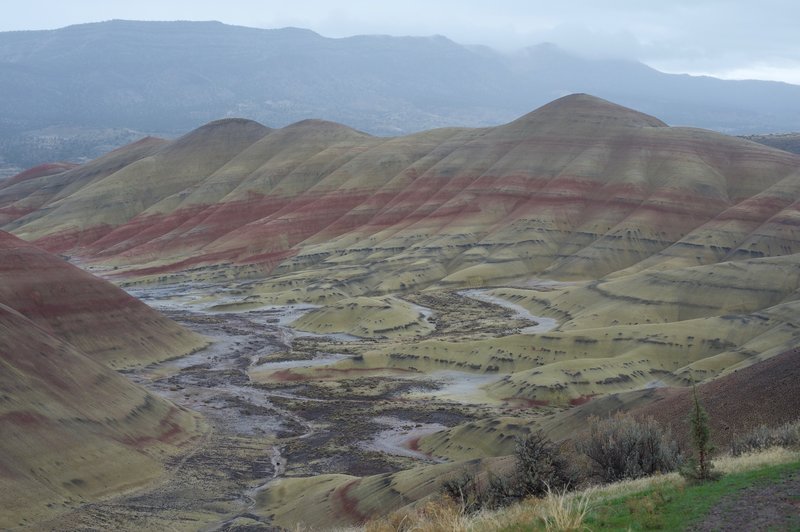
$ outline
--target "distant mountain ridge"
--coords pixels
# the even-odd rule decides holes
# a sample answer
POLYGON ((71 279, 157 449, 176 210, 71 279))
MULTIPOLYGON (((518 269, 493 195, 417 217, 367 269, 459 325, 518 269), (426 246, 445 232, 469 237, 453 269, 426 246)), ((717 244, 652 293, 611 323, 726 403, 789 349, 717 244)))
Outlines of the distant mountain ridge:
POLYGON ((59 159, 92 158, 147 133, 179 135, 211 120, 232 116, 249 118, 276 128, 307 118, 319 118, 344 123, 372 134, 395 135, 447 126, 481 127, 500 124, 557 97, 574 92, 587 92, 660 117, 671 125, 691 125, 735 134, 793 131, 800 122, 800 86, 760 81, 726 81, 661 73, 640 63, 620 60, 592 60, 575 57, 551 45, 534 46, 510 56, 482 47, 465 47, 442 37, 361 36, 338 39, 325 38, 311 31, 294 28, 267 30, 226 25, 216 22, 141 22, 119 20, 68 27, 52 31, 0 32, 0 164, 24 167, 59 159))

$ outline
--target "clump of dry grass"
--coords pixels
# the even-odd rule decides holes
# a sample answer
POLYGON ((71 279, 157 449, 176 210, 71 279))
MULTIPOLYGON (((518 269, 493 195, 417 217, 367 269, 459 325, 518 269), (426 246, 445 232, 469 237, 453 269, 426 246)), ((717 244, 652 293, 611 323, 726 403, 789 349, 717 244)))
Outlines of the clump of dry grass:
POLYGON ((472 514, 465 514, 457 504, 448 498, 443 498, 428 502, 416 511, 408 511, 396 512, 381 519, 369 522, 364 528, 365 532, 458 532, 502 530, 519 524, 535 524, 548 531, 576 531, 585 529, 584 520, 591 509, 589 492, 571 493, 564 491, 549 491, 545 497, 530 499, 500 510, 479 512, 472 514))
POLYGON ((428 502, 415 510, 408 510, 395 512, 381 519, 367 523, 364 530, 368 532, 457 532, 469 530, 470 519, 451 498, 442 497, 428 502))
POLYGON ((541 518, 547 531, 574 531, 587 529, 583 522, 590 510, 590 492, 567 493, 566 491, 558 492, 550 491, 540 504, 541 518))
POLYGON ((725 455, 715 458, 715 462, 717 469, 724 473, 736 473, 749 471, 774 465, 786 464, 800 460, 800 451, 781 447, 773 447, 768 449, 754 452, 737 456, 725 455))
POLYGON ((481 531, 504 530, 523 523, 535 523, 540 517, 540 509, 541 499, 534 499, 532 498, 510 506, 501 510, 479 512, 471 517, 469 530, 481 531))

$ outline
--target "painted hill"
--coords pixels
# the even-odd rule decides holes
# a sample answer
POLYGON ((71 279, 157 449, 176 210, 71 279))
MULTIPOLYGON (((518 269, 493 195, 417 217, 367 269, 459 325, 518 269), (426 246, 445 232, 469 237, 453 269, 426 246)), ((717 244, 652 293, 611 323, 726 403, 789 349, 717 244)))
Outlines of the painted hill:
POLYGON ((587 59, 574 56, 550 44, 540 44, 508 55, 487 48, 457 44, 441 36, 420 38, 371 36, 331 39, 297 27, 271 30, 229 26, 214 22, 142 22, 117 20, 44 31, 0 32, 0 113, 5 119, 0 127, 0 162, 22 168, 53 160, 84 160, 131 141, 136 134, 181 134, 208 121, 238 115, 278 127, 311 117, 341 122, 374 134, 405 134, 437 127, 497 125, 564 94, 585 91, 656 115, 671 123, 738 133, 792 132, 800 119, 800 87, 775 82, 731 81, 662 73, 633 61, 587 59))
POLYGON ((39 327, 97 361, 113 368, 131 367, 169 358, 197 349, 207 343, 201 337, 184 329, 118 288, 7 233, 0 232, 0 303, 24 316, 39 327))
POLYGON ((0 433, 0 528, 24 526, 53 516, 77 504, 140 486, 164 474, 163 459, 182 451, 205 429, 197 416, 145 391, 105 365, 124 367, 177 356, 204 345, 205 341, 161 316, 121 290, 7 233, 0 232, 0 433))
POLYGON ((759 258, 793 253, 797 245, 791 226, 800 157, 708 131, 667 127, 659 120, 587 95, 575 95, 558 100, 506 125, 484 129, 444 129, 389 139, 372 137, 330 122, 306 121, 272 132, 252 122, 232 120, 213 123, 165 145, 125 166, 87 180, 79 177, 86 167, 41 178, 0 185, 1 208, 9 219, 37 198, 39 207, 6 223, 5 228, 50 250, 103 261, 137 275, 160 274, 224 263, 240 277, 272 272, 271 282, 262 289, 272 301, 298 298, 296 282, 310 268, 316 278, 305 284, 300 299, 318 300, 427 287, 478 284, 542 274, 558 278, 597 278, 617 272, 709 265, 728 258, 759 258), (43 199, 43 190, 62 190, 59 194, 43 199))
POLYGON ((399 301, 375 314, 375 296, 415 291, 528 282, 537 276, 575 283, 547 290, 505 289, 494 293, 560 323, 554 332, 539 336, 535 354, 526 335, 475 344, 433 339, 388 346, 367 354, 360 364, 372 367, 420 365, 420 351, 444 363, 499 368, 510 375, 490 388, 495 397, 557 404, 659 383, 682 385, 692 379, 711 379, 792 348, 798 337, 794 318, 798 289, 800 156, 704 130, 670 127, 653 117, 585 94, 563 97, 506 125, 480 129, 439 129, 403 137, 379 138, 330 122, 311 120, 273 131, 247 120, 216 121, 172 142, 146 140, 79 168, 34 179, 15 179, 0 187, 0 198, 37 208, 0 207, 11 220, 4 227, 50 250, 74 255, 125 279, 153 282, 248 280, 240 291, 244 306, 304 302, 328 305, 299 324, 314 331, 359 331, 369 337, 394 327, 412 327, 415 335, 429 331, 415 311, 399 301))
MULTIPOLYGON (((791 393, 790 381, 779 380, 800 340, 799 155, 700 129, 670 127, 657 118, 582 93, 558 99, 507 124, 495 127, 438 129, 396 138, 378 138, 336 123, 310 119, 275 130, 241 118, 213 122, 174 141, 147 139, 78 168, 44 169, 0 184, 0 206, 5 230, 128 283, 196 282, 206 304, 218 303, 227 309, 303 302, 321 305, 295 322, 307 331, 352 333, 366 339, 343 346, 321 343, 307 349, 351 354, 324 366, 311 364, 288 368, 257 364, 248 371, 251 382, 339 390, 338 381, 358 375, 341 390, 369 386, 371 376, 434 379, 443 372, 473 373, 460 384, 459 400, 494 412, 415 441, 415 449, 459 461, 509 453, 513 436, 538 425, 552 432, 581 424, 581 416, 622 407, 680 411, 685 395, 680 389, 695 381, 720 398, 721 412, 729 412, 739 389, 762 406, 770 404, 750 384, 791 393), (468 288, 480 288, 483 299, 512 303, 534 315, 529 319, 479 301, 468 288), (545 318, 553 328, 530 331, 526 322, 545 318)), ((317 523, 333 517, 344 523, 389 504, 400 505, 436 490, 436 472, 453 468, 449 465, 385 475, 285 479, 259 495, 255 510, 269 516, 285 505, 282 524, 291 525, 304 506, 283 504, 297 493, 310 493, 317 523)), ((38 257, 33 246, 8 237, 11 248, 38 257)), ((37 297, 22 294, 18 306, 37 297)))
POLYGON ((146 392, 115 372, 88 357, 34 322, 5 305, 0 304, 0 431, 4 435, 0 442, 0 528, 30 525, 50 517, 78 504, 139 486, 156 479, 164 473, 163 462, 166 457, 186 450, 187 445, 205 429, 195 415, 146 392))

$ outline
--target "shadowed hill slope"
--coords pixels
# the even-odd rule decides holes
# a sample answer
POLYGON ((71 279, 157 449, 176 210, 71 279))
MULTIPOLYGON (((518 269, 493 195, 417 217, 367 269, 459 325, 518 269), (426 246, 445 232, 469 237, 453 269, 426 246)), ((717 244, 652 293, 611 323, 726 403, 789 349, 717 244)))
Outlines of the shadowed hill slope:
MULTIPOLYGON (((720 445, 727 445, 734 437, 743 435, 762 425, 773 427, 796 420, 800 409, 800 351, 794 349, 702 385, 698 386, 698 397, 709 415, 713 441, 720 445)), ((653 403, 632 410, 636 415, 653 416, 664 426, 672 426, 678 438, 688 443, 690 439, 689 426, 686 413, 690 411, 692 399, 691 388, 656 390, 653 403)))
POLYGON ((159 477, 163 472, 162 460, 183 448, 201 433, 202 424, 195 415, 148 393, 115 372, 88 357, 47 330, 5 305, 0 304, 0 430, 3 436, 0 440, 0 527, 26 526, 57 514, 74 505, 142 485, 159 477))
POLYGON ((203 338, 184 329, 118 288, 7 233, 0 232, 0 303, 20 313, 43 329, 101 363, 116 368, 136 366, 185 354, 206 344, 203 338))
POLYGON ((205 429, 196 415, 152 395, 106 366, 127 367, 178 356, 205 345, 206 341, 165 318, 111 284, 93 276, 9 234, 0 231, 0 433, 0 527, 25 526, 53 516, 77 504, 140 486, 157 478, 163 473, 163 459, 181 451, 205 429))

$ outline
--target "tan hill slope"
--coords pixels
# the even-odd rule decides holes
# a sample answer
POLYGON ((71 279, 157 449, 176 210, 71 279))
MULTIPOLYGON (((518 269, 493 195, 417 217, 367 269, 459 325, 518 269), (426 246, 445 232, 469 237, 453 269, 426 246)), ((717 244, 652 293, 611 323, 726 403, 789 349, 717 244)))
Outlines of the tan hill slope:
POLYGON ((0 220, 11 227, 32 221, 42 216, 57 202, 81 188, 104 178, 122 168, 152 154, 168 142, 150 136, 127 146, 118 149, 106 155, 81 166, 69 168, 62 165, 43 165, 19 174, 4 182, 0 186, 0 220))
POLYGON ((102 237, 112 229, 174 194, 186 191, 263 135, 268 129, 252 121, 230 119, 211 123, 173 142, 165 144, 157 139, 145 140, 112 153, 94 162, 101 168, 94 169, 91 176, 68 174, 54 176, 55 186, 66 185, 54 198, 40 208, 45 211, 16 222, 14 226, 22 226, 26 229, 17 233, 28 235, 49 235, 40 242, 50 251, 65 251, 102 237))

